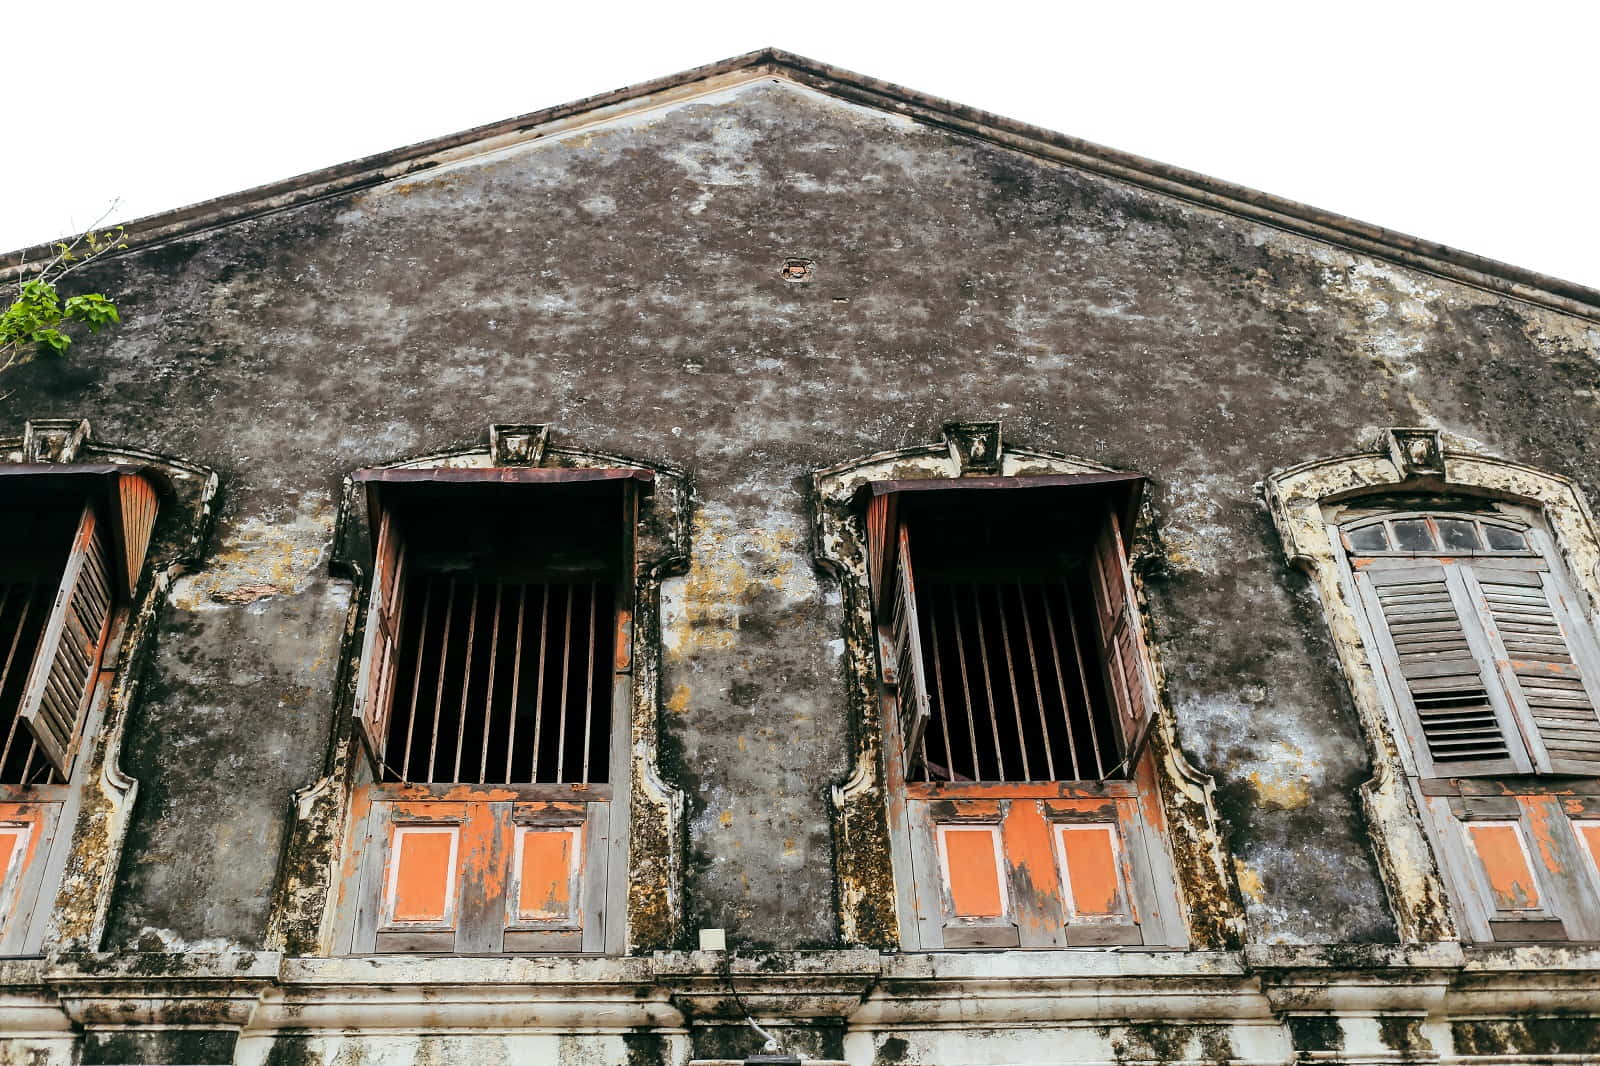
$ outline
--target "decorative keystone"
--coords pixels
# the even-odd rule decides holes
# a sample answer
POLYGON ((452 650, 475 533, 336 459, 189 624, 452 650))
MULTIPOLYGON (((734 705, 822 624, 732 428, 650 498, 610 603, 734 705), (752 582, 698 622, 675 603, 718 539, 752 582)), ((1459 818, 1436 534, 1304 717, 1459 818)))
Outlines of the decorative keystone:
POLYGON ((959 466, 962 474, 997 474, 1001 471, 1002 451, 1001 423, 997 421, 978 422, 948 422, 943 425, 942 432, 952 458, 959 466))
POLYGON ((25 421, 23 437, 23 461, 27 463, 70 463, 74 461, 81 446, 90 434, 89 421, 81 419, 41 419, 25 421))
POLYGON ((550 428, 548 424, 492 424, 489 431, 491 464, 495 466, 538 466, 542 464, 549 438, 550 428))
POLYGON ((1418 428, 1390 428, 1387 432, 1390 458, 1404 477, 1432 476, 1443 477, 1445 472, 1441 435, 1438 429, 1422 427, 1418 428))

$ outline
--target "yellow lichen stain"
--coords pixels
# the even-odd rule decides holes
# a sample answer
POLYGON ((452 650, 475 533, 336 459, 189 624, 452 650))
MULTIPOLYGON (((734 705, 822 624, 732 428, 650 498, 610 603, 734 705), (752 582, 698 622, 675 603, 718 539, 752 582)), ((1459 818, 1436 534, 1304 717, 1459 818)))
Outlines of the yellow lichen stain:
POLYGON ((805 602, 816 597, 815 580, 809 569, 796 565, 803 548, 801 531, 791 526, 759 527, 741 526, 727 510, 709 508, 694 515, 692 541, 696 547, 679 598, 678 610, 667 612, 669 631, 666 643, 675 652, 693 653, 733 647, 744 618, 760 596, 772 590, 791 602, 805 602))
POLYGON ((1241 860, 1234 858, 1234 864, 1236 877, 1241 891, 1245 898, 1253 902, 1260 903, 1265 901, 1265 891, 1264 884, 1259 874, 1241 860))
POLYGON ((326 496, 303 499, 297 512, 289 522, 271 522, 258 517, 248 517, 226 534, 222 548, 213 554, 205 570, 173 583, 171 602, 181 610, 194 611, 209 603, 237 606, 252 603, 272 596, 299 592, 319 569, 333 532, 333 509, 326 496))
POLYGON ((679 683, 672 690, 666 700, 666 709, 671 713, 680 715, 686 713, 689 709, 691 693, 689 686, 683 683, 679 683))
POLYGON ((1265 810, 1291 810, 1305 808, 1313 802, 1309 778, 1303 775, 1283 776, 1275 769, 1270 772, 1252 771, 1248 777, 1255 791, 1258 805, 1265 810))
POLYGON ((733 815, 731 811, 724 811, 718 818, 719 824, 724 828, 730 828, 733 823, 733 815))
POLYGON ((747 750, 747 740, 744 735, 740 735, 737 740, 738 749, 742 753, 747 750))
POLYGON ((797 841, 791 838, 783 840, 782 853, 783 857, 793 857, 799 854, 800 850, 797 841))

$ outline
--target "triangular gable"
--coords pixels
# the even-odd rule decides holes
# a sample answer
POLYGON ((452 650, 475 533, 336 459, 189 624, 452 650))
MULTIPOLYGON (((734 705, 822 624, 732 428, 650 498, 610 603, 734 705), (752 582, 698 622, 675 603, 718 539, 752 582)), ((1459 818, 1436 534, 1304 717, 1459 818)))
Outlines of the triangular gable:
MULTIPOLYGON (((1329 212, 937 98, 776 49, 768 48, 647 82, 371 156, 130 222, 125 237, 131 250, 344 193, 417 176, 492 153, 614 121, 763 79, 784 79, 841 100, 970 137, 1338 247, 1567 314, 1600 321, 1600 291, 1358 221, 1329 212)), ((24 252, 0 256, 0 280, 13 274, 24 252)), ((48 245, 26 250, 26 261, 39 262, 48 245)))

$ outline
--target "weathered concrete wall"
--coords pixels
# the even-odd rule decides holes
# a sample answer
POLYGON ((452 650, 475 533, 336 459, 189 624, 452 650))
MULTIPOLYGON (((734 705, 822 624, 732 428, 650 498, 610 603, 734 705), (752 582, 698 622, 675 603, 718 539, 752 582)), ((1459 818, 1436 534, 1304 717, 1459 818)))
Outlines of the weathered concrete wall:
POLYGON ((934 440, 946 418, 1004 418, 1008 439, 1150 474, 1158 529, 1143 584, 1181 740, 1195 764, 1215 775, 1256 941, 1381 941, 1395 936, 1354 799, 1367 767, 1319 610, 1303 578, 1289 572, 1253 486, 1270 469, 1350 449, 1369 427, 1433 421, 1491 451, 1600 485, 1591 436, 1600 332, 1574 320, 770 80, 125 256, 92 275, 123 306, 125 325, 58 364, 37 364, 9 377, 8 418, 85 415, 102 438, 185 456, 222 473, 222 505, 211 565, 175 589, 125 763, 143 786, 106 947, 260 942, 292 792, 320 772, 348 589, 324 568, 339 477, 354 467, 477 440, 489 421, 552 421, 565 441, 686 467, 698 491, 692 571, 665 588, 665 771, 690 794, 687 926, 726 925, 736 945, 823 946, 836 940, 826 789, 847 765, 838 593, 809 563, 805 473, 855 455, 934 440), (779 276, 789 256, 815 261, 809 281, 779 276))

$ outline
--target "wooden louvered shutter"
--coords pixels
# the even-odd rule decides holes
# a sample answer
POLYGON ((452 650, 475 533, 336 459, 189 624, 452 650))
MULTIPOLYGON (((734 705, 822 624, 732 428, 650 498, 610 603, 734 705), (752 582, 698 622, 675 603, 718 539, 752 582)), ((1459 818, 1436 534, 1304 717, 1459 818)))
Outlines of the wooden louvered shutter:
POLYGON ((1505 568, 1487 564, 1471 567, 1479 604, 1496 647, 1495 659, 1502 680, 1525 717, 1527 740, 1537 769, 1584 774, 1600 774, 1600 718, 1590 686, 1597 679, 1585 677, 1567 630, 1580 622, 1568 608, 1548 571, 1505 568))
POLYGON ((1096 542, 1092 574, 1103 660, 1123 731, 1124 749, 1131 755, 1153 719, 1156 697, 1143 638, 1142 623, 1131 581, 1126 553, 1116 512, 1109 512, 1096 542))
POLYGON ((117 480, 121 519, 118 531, 122 556, 121 562, 122 594, 130 599, 136 593, 157 512, 157 496, 151 483, 143 477, 135 474, 121 474, 117 480))
POLYGON ((908 771, 921 760, 923 735, 932 713, 922 649, 919 618, 911 560, 908 530, 902 524, 899 528, 896 543, 898 565, 895 569, 892 618, 890 625, 891 644, 897 683, 897 713, 904 750, 904 765, 908 771))
POLYGON ((1358 579, 1374 629, 1380 631, 1380 656, 1390 688, 1412 721, 1414 748, 1431 759, 1437 775, 1469 775, 1531 770, 1497 683, 1483 670, 1490 653, 1476 613, 1466 598, 1458 568, 1429 562, 1360 569, 1358 579))
POLYGON ((391 508, 384 507, 378 516, 375 560, 370 588, 361 663, 361 677, 357 697, 355 713, 373 758, 381 762, 385 750, 397 663, 405 558, 404 544, 391 508))
POLYGON ((68 560, 25 687, 19 714, 41 751, 64 781, 69 777, 74 751, 93 690, 113 604, 112 570, 106 534, 91 504, 84 506, 68 560))

